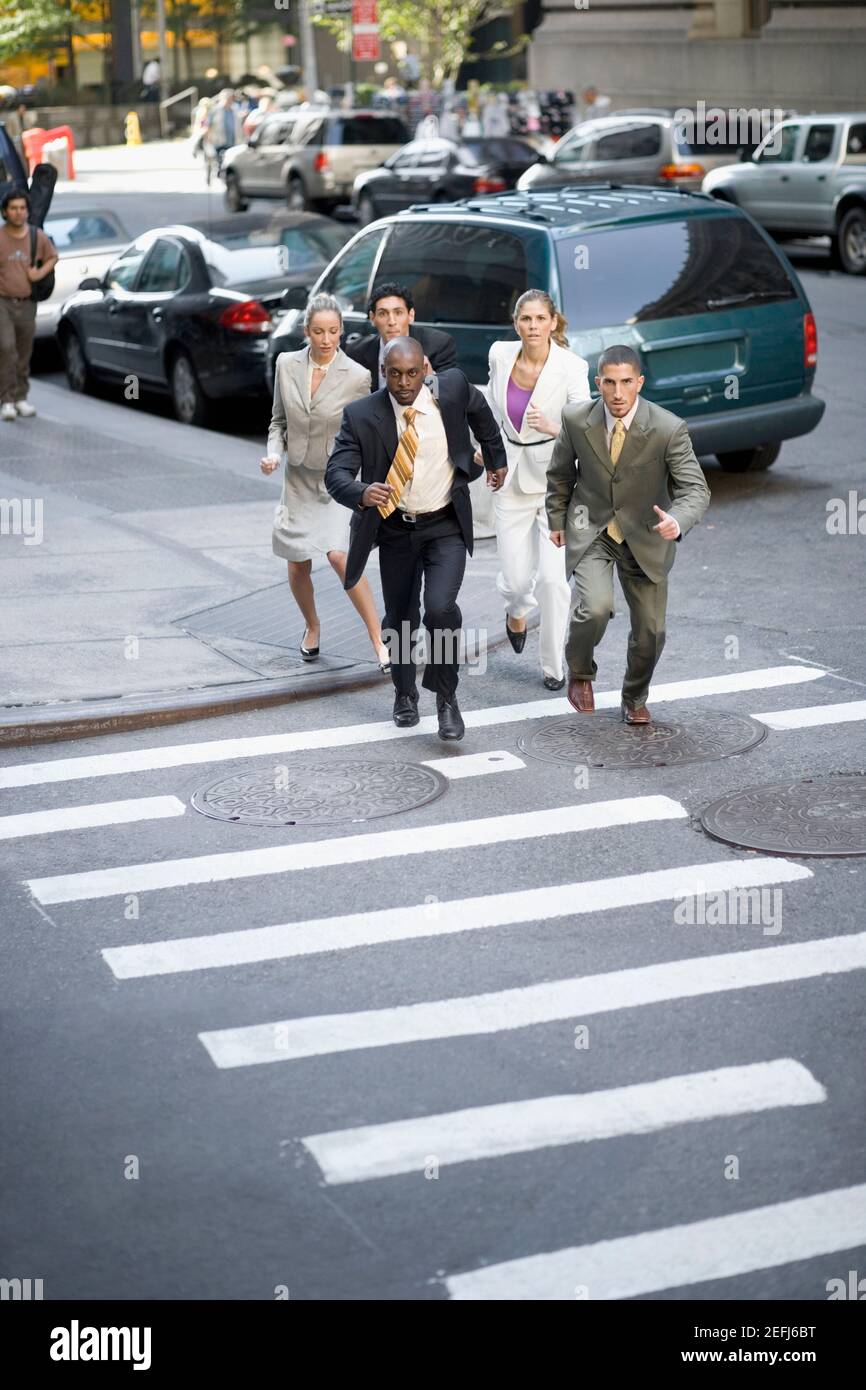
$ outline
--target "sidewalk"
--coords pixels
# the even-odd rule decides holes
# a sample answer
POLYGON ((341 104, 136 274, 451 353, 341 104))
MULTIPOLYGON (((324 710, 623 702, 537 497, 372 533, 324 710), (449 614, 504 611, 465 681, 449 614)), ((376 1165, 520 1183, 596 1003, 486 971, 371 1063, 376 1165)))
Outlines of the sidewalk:
MULTIPOLYGON (((270 550, 271 523, 280 488, 279 475, 265 479, 258 469, 261 447, 214 431, 185 427, 135 406, 73 395, 64 388, 36 380, 31 390, 38 417, 0 426, 0 581, 4 600, 0 622, 0 745, 49 741, 196 718, 314 695, 361 684, 385 683, 365 631, 328 563, 317 569, 317 598, 322 625, 320 662, 302 663, 297 649, 304 625, 289 592, 284 565, 270 550)), ((494 540, 477 540, 461 594, 465 630, 495 634, 496 645, 505 638, 494 540)), ((376 553, 367 570, 382 611, 376 553)))

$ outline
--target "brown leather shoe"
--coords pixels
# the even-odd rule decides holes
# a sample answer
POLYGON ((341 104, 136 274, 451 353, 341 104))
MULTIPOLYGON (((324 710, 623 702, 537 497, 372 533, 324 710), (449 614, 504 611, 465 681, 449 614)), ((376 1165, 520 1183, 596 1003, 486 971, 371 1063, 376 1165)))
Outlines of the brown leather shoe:
POLYGON ((652 723, 652 717, 649 709, 645 706, 636 708, 628 705, 623 701, 621 705, 622 715, 623 721, 631 725, 642 725, 652 723))
POLYGON ((569 678, 567 693, 567 698, 575 710, 582 713, 594 712, 595 708, 592 683, 588 680, 569 678))

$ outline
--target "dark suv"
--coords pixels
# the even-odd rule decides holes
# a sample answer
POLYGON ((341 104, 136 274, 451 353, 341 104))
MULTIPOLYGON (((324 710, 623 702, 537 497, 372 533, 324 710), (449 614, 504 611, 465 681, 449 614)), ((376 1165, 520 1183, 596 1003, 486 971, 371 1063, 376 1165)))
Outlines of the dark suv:
MULTIPOLYGON (((570 345, 593 366, 603 347, 621 341, 642 351, 648 397, 686 419, 698 454, 716 454, 722 467, 735 472, 769 467, 777 457, 783 440, 810 432, 824 415, 824 402, 811 394, 817 358, 817 334, 808 299, 787 259, 747 213, 704 195, 640 187, 602 185, 468 199, 449 205, 421 205, 370 225, 350 240, 311 289, 334 293, 344 306, 346 342, 373 330, 366 313, 367 294, 375 280, 403 282, 412 289, 418 323, 447 329, 457 341, 459 364, 475 384, 487 383, 489 346, 495 339, 513 336, 512 313, 518 296, 529 286, 548 290, 567 318, 570 345)), ((301 291, 294 290, 295 304, 270 339, 269 370, 279 352, 301 347, 301 291)))

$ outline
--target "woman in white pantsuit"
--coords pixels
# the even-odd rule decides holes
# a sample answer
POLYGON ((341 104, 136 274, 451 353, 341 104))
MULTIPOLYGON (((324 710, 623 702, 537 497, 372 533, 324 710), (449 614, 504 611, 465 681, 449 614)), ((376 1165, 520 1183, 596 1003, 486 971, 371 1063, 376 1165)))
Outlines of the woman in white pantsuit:
POLYGON ((545 291, 529 289, 516 301, 513 323, 520 341, 497 341, 490 347, 487 398, 500 426, 510 466, 504 486, 493 496, 500 569, 496 584, 505 601, 507 635, 515 651, 522 651, 526 638, 526 617, 536 607, 540 607, 540 656, 544 686, 550 690, 564 688, 563 651, 571 596, 562 551, 551 543, 546 513, 546 474, 565 404, 590 400, 587 362, 567 347, 565 320, 545 291))
MULTIPOLYGON (((341 350, 342 317, 339 302, 330 295, 316 295, 308 303, 303 324, 308 347, 279 355, 276 362, 273 407, 266 454, 261 460, 261 470, 268 475, 276 469, 285 450, 286 460, 281 499, 276 511, 272 539, 273 552, 287 561, 290 588, 306 624, 300 647, 302 657, 306 662, 318 658, 320 629, 311 572, 313 558, 325 555, 343 583, 349 542, 350 512, 331 498, 324 485, 325 468, 347 404, 370 394, 371 374, 341 350)), ((381 627, 369 582, 364 576, 347 592, 365 625, 382 672, 390 671, 388 650, 381 638, 381 627)))

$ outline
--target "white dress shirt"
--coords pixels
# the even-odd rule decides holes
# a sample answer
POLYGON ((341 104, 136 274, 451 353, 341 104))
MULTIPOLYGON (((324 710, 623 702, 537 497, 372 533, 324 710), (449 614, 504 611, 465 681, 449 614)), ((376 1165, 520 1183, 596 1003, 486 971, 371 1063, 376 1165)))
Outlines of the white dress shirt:
MULTIPOLYGON (((618 418, 611 415, 605 402, 604 411, 607 447, 610 451, 613 431, 618 418)), ((620 418, 627 432, 632 424, 640 402, 640 396, 638 395, 633 406, 626 415, 620 418)), ((681 529, 677 521, 677 537, 681 533, 681 529)))
MULTIPOLYGON (((451 499, 454 467, 449 458, 447 439, 439 408, 429 388, 424 384, 411 408, 418 412, 414 420, 414 427, 419 441, 412 477, 405 487, 397 505, 399 509, 411 513, 434 511, 444 507, 451 499)), ((398 439, 405 428, 404 407, 389 393, 397 424, 398 439)))

